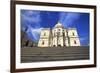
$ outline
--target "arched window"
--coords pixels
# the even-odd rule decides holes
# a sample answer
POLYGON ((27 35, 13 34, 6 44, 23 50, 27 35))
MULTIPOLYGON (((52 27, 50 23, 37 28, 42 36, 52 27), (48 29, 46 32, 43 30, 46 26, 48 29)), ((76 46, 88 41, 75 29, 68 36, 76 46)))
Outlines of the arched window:
POLYGON ((42 45, 44 45, 44 41, 42 41, 42 45))
POLYGON ((76 40, 74 40, 74 44, 76 44, 76 40))
POLYGON ((46 33, 44 33, 44 36, 46 36, 46 33))
POLYGON ((65 36, 65 33, 63 31, 63 36, 65 36))
POLYGON ((60 29, 57 30, 60 31, 60 29))
POLYGON ((72 35, 73 33, 73 37, 75 35, 73 31, 72 35))

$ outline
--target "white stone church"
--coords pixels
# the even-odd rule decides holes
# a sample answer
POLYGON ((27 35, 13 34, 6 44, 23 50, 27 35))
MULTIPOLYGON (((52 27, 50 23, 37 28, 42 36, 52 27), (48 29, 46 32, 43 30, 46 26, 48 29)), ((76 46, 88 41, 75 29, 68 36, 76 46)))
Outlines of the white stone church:
POLYGON ((76 28, 69 28, 65 29, 62 25, 61 23, 57 23, 54 27, 55 28, 49 29, 51 28, 46 28, 42 29, 41 33, 40 34, 40 38, 38 43, 38 47, 52 47, 63 46, 67 46, 65 47, 70 46, 80 46, 81 45, 80 42, 78 35, 77 30, 76 28))

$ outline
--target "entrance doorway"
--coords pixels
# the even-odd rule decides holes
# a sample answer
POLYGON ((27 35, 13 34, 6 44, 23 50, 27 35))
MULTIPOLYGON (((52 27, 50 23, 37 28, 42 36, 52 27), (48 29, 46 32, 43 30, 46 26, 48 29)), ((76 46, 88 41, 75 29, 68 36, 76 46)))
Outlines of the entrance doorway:
POLYGON ((61 47, 61 44, 59 44, 57 45, 61 47))

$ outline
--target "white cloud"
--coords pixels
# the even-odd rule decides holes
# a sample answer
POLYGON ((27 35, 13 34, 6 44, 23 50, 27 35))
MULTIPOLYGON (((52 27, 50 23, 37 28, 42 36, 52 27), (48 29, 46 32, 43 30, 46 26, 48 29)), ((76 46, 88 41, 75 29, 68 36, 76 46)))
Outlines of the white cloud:
POLYGON ((40 11, 26 10, 22 10, 21 13, 21 22, 22 26, 26 28, 26 27, 30 25, 31 26, 35 28, 39 28, 41 26, 40 23, 41 22, 40 11))
POLYGON ((26 22, 27 21, 31 23, 39 23, 40 21, 40 15, 32 16, 28 16, 24 14, 21 15, 23 20, 26 22))
POLYGON ((78 13, 73 13, 69 12, 71 13, 61 13, 60 15, 60 19, 59 19, 62 24, 66 27, 74 24, 74 22, 80 18, 80 14, 78 13))
POLYGON ((39 40, 40 34, 40 33, 43 28, 33 28, 29 26, 28 29, 27 33, 31 35, 30 36, 34 39, 32 40, 39 40))
POLYGON ((32 30, 32 34, 34 38, 34 39, 39 40, 40 34, 40 33, 43 28, 39 28, 35 29, 30 29, 32 30))
POLYGON ((31 29, 33 34, 36 33, 40 34, 40 33, 43 28, 37 28, 35 29, 31 29))

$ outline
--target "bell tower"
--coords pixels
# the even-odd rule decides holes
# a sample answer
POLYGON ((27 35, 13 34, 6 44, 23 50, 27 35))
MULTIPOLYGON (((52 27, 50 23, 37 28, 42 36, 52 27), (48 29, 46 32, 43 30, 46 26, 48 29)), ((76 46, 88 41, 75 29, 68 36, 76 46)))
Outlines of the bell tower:
POLYGON ((49 47, 50 45, 50 41, 49 43, 50 39, 50 28, 46 28, 41 30, 40 38, 38 43, 38 47, 49 47))
POLYGON ((77 30, 76 28, 69 28, 68 31, 69 42, 69 46, 80 46, 80 42, 77 30))

